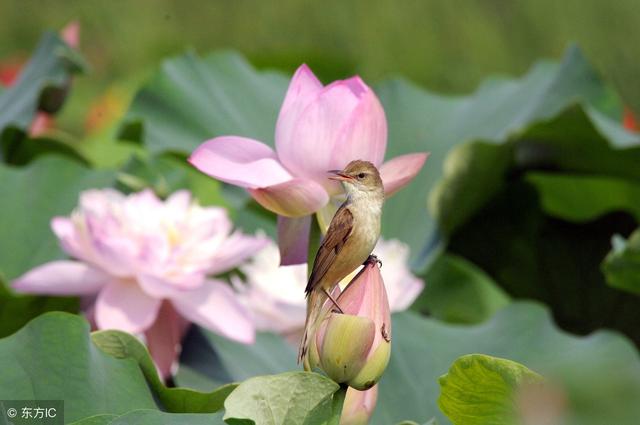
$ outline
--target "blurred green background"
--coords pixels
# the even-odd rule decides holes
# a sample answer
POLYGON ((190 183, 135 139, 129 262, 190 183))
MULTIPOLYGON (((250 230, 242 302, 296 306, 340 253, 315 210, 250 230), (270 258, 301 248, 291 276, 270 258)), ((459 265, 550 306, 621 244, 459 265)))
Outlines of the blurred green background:
POLYGON ((569 43, 576 41, 605 76, 615 83, 629 105, 640 112, 640 1, 636 0, 543 0, 509 1, 505 0, 353 1, 334 0, 316 1, 282 0, 276 2, 210 0, 102 1, 82 0, 54 1, 32 0, 5 0, 0 3, 0 59, 26 58, 45 28, 58 29, 74 18, 81 22, 81 48, 92 66, 91 75, 78 79, 73 100, 62 118, 62 126, 78 130, 88 103, 115 81, 131 89, 165 57, 192 47, 201 52, 222 48, 238 49, 259 67, 275 67, 291 71, 305 60, 325 81, 356 73, 371 81, 392 75, 401 74, 433 90, 451 93, 469 92, 489 74, 521 74, 538 58, 559 58, 569 43))

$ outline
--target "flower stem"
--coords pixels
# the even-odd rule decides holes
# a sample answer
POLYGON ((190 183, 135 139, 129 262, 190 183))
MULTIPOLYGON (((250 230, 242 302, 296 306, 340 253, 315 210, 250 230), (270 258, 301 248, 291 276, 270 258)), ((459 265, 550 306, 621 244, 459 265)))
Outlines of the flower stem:
POLYGON ((332 401, 332 415, 330 420, 326 425, 339 425, 341 417, 343 406, 347 391, 348 386, 342 384, 339 389, 334 393, 332 401))

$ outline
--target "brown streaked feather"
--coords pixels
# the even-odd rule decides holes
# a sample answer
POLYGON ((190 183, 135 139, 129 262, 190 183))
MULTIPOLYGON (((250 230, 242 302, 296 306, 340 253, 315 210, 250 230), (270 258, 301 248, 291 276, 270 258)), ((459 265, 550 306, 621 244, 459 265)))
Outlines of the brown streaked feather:
POLYGON ((305 291, 307 295, 314 289, 326 274, 335 260, 338 254, 342 249, 352 232, 353 226, 353 215, 344 203, 337 211, 330 224, 325 238, 322 242, 315 257, 313 268, 307 285, 305 291))

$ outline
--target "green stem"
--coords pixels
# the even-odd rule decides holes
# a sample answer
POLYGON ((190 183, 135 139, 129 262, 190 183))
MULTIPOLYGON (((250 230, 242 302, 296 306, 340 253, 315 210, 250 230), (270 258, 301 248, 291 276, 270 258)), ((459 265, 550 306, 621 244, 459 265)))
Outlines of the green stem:
POLYGON ((332 416, 330 420, 326 425, 339 425, 348 386, 342 384, 339 389, 334 393, 332 401, 332 416))

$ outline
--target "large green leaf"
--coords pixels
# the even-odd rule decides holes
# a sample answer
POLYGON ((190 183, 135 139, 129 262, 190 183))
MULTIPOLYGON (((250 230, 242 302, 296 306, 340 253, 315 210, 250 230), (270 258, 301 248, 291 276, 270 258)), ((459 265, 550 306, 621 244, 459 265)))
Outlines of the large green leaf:
POLYGON ((319 374, 307 372, 288 372, 277 375, 261 376, 249 379, 239 385, 225 401, 226 412, 224 418, 228 424, 239 425, 284 425, 288 424, 311 425, 319 425, 325 423, 340 413, 332 410, 332 397, 339 388, 338 384, 319 374))
POLYGON ((438 402, 441 409, 454 425, 511 425, 519 423, 519 417, 518 406, 516 402, 518 391, 522 390, 524 386, 532 385, 542 380, 540 375, 515 362, 485 355, 473 354, 460 357, 455 361, 447 373, 440 378, 441 393, 438 402))
MULTIPOLYGON (((559 380, 571 401, 571 415, 584 421, 575 423, 582 425, 613 423, 617 425, 633 425, 640 412, 640 405, 634 401, 640 400, 640 359, 632 344, 616 333, 601 331, 587 337, 575 337, 559 331, 547 310, 537 304, 516 302, 507 306, 483 324, 472 326, 451 325, 432 319, 426 319, 410 312, 393 314, 393 348, 389 365, 380 383, 378 402, 372 421, 373 425, 386 425, 408 419, 421 423, 435 416, 442 425, 451 423, 438 411, 437 400, 439 394, 438 377, 445 373, 458 357, 472 353, 480 353, 514 360, 544 375, 559 380), (609 422, 609 416, 620 420, 609 422)), ((244 379, 249 374, 259 375, 295 369, 295 348, 284 340, 273 336, 260 339, 243 353, 237 345, 216 343, 210 351, 203 350, 198 359, 190 359, 190 373, 205 376, 200 382, 221 380, 226 375, 228 381, 244 379)), ((184 349, 195 355, 188 341, 184 349)), ((202 338, 197 346, 202 348, 202 338)), ((212 381, 210 388, 218 384, 212 381)))
POLYGON ((17 333, 0 340, 0 399, 11 400, 64 400, 66 421, 70 422, 98 414, 121 414, 137 409, 156 409, 152 393, 135 361, 131 360, 118 360, 104 353, 93 344, 89 336, 89 324, 79 316, 56 312, 43 315, 33 320, 17 333))
MULTIPOLYGON (((560 64, 540 63, 519 80, 492 80, 469 97, 444 97, 427 92, 404 80, 387 81, 374 86, 386 110, 389 127, 388 159, 408 152, 431 151, 431 156, 425 168, 410 185, 387 202, 383 219, 384 236, 402 239, 411 246, 414 259, 423 258, 425 244, 434 237, 435 223, 428 217, 423 201, 431 188, 441 175, 444 158, 453 146, 471 139, 501 141, 533 122, 552 117, 573 102, 583 99, 593 103, 616 102, 578 50, 571 47, 560 64)), ((205 140, 219 135, 236 134, 257 139, 272 144, 276 117, 286 89, 287 79, 283 75, 270 72, 258 72, 239 56, 231 53, 220 53, 200 58, 190 54, 166 61, 161 69, 135 98, 126 122, 143 125, 142 140, 153 152, 169 150, 188 153, 205 140)), ((591 107, 589 113, 598 114, 599 122, 618 128, 591 107)))
POLYGON ((167 155, 148 158, 142 158, 138 156, 133 156, 118 174, 119 183, 128 191, 138 191, 151 186, 160 197, 166 197, 176 190, 185 189, 189 190, 202 205, 209 205, 228 206, 221 193, 221 183, 209 178, 196 170, 188 164, 185 158, 167 155))
POLYGON ((25 130, 32 121, 38 107, 53 111, 59 108, 68 84, 71 74, 82 69, 83 63, 77 52, 71 48, 54 33, 46 33, 42 38, 34 54, 24 70, 22 71, 18 80, 13 86, 0 93, 0 133, 7 127, 11 125, 25 130))
POLYGON ((413 305, 412 309, 427 313, 434 317, 448 322, 465 323, 478 323, 490 318, 495 312, 510 302, 508 295, 485 273, 474 265, 463 258, 453 255, 445 254, 438 257, 429 269, 424 278, 427 285, 413 305))
POLYGON ((570 417, 577 418, 574 423, 585 425, 606 423, 633 424, 640 413, 640 406, 633 400, 640 400, 640 359, 636 350, 625 338, 610 332, 602 331, 585 338, 574 337, 558 331, 547 311, 536 304, 515 303, 508 306, 483 325, 465 327, 448 325, 407 313, 394 315, 394 346, 389 366, 381 382, 377 409, 372 423, 383 425, 405 418, 422 421, 435 415, 442 424, 451 423, 438 412, 436 401, 439 393, 437 379, 447 371, 456 358, 469 353, 480 353, 514 360, 546 376, 558 379, 571 402, 570 417), (611 416, 619 420, 610 421, 611 416))
POLYGON ((0 238, 4 247, 0 251, 0 272, 6 280, 13 279, 33 267, 47 261, 63 257, 63 253, 58 247, 56 238, 50 229, 50 220, 57 215, 68 215, 77 204, 79 193, 85 189, 111 186, 114 182, 114 174, 110 171, 96 171, 88 169, 74 161, 56 156, 48 156, 37 160, 27 167, 15 168, 0 164, 0 197, 2 204, 0 211, 0 238))
POLYGON ((526 174, 525 179, 534 185, 540 197, 541 206, 549 215, 569 221, 580 222, 586 222, 616 211, 625 211, 633 215, 640 221, 640 180, 634 181, 613 177, 576 175, 549 173, 534 172, 526 174))
MULTIPOLYGON (((395 424, 398 425, 419 425, 419 424, 413 421, 406 420, 395 424)), ((433 418, 432 419, 424 423, 423 425, 438 425, 437 419, 433 418)))
POLYGON ((27 295, 20 295, 14 294, 0 281, 0 337, 5 337, 15 332, 22 327, 29 321, 43 313, 50 311, 65 311, 71 313, 76 313, 79 309, 79 302, 78 298, 66 297, 51 297, 27 295))
POLYGON ((258 72, 239 55, 231 52, 221 52, 201 58, 192 53, 187 54, 165 61, 161 69, 135 97, 127 117, 127 123, 141 123, 143 128, 142 136, 144 144, 153 152, 171 151, 189 153, 205 140, 219 135, 237 134, 272 143, 274 134, 276 117, 286 89, 287 81, 283 75, 269 72, 258 72))
POLYGON ((602 264, 602 269, 606 277, 607 283, 613 287, 634 293, 640 295, 640 229, 636 229, 627 240, 616 234, 613 239, 613 248, 607 256, 602 264))
POLYGON ((100 414, 94 415, 68 424, 70 425, 107 425, 111 423, 114 419, 118 418, 118 415, 108 414, 100 414))
POLYGON ((165 425, 220 425, 224 424, 221 414, 179 414, 162 412, 157 410, 136 410, 122 415, 98 415, 75 422, 69 425, 156 425, 160 424, 165 425))
POLYGON ((203 393, 186 388, 169 388, 164 385, 159 377, 155 366, 145 346, 133 336, 124 332, 113 330, 93 332, 92 340, 102 351, 118 359, 134 359, 138 364, 142 372, 165 409, 170 412, 211 413, 222 409, 224 401, 231 392, 236 388, 237 384, 228 384, 208 393, 203 393))
POLYGON ((255 343, 251 345, 242 344, 225 338, 203 329, 194 327, 183 342, 183 351, 180 368, 176 379, 179 384, 207 391, 226 382, 241 381, 258 375, 275 374, 297 369, 296 359, 297 355, 292 345, 287 343, 275 334, 261 332, 257 333, 255 343))
POLYGON ((640 147, 615 148, 598 130, 582 107, 572 107, 549 120, 540 122, 511 137, 508 142, 500 145, 479 141, 461 145, 452 151, 445 164, 445 175, 431 194, 430 206, 442 229, 450 236, 449 251, 463 256, 484 270, 511 296, 537 299, 550 305, 560 325, 573 332, 584 333, 605 326, 622 330, 636 341, 640 341, 640 334, 635 324, 640 318, 637 300, 606 287, 598 265, 607 252, 610 235, 614 233, 628 234, 637 225, 640 197, 640 147))
POLYGON ((513 163, 513 149, 508 145, 497 145, 480 142, 460 144, 451 150, 443 165, 444 176, 434 187, 429 196, 429 204, 431 213, 442 231, 447 235, 466 221, 472 213, 476 211, 484 205, 490 197, 497 193, 503 186, 507 170, 513 163))
MULTIPOLYGON (((531 124, 554 116, 574 102, 583 100, 597 104, 608 98, 610 94, 577 48, 569 48, 561 64, 539 63, 519 80, 491 80, 484 84, 472 95, 465 97, 446 97, 427 92, 404 80, 389 81, 375 86, 385 108, 389 124, 389 140, 387 158, 410 151, 429 150, 431 155, 424 169, 410 185, 387 202, 383 225, 385 233, 410 243, 415 256, 435 229, 436 225, 424 211, 424 205, 415 201, 424 198, 442 175, 445 159, 452 148, 460 143, 475 139, 499 143, 531 124)), ((479 196, 472 191, 464 193, 470 200, 462 200, 463 208, 479 196)), ((475 178, 473 170, 480 167, 471 164, 471 169, 458 168, 475 178)), ((501 153, 496 160, 497 174, 504 159, 501 153)), ((493 183, 490 179, 487 187, 480 187, 481 192, 493 190, 493 183)), ((599 116, 606 123, 606 118, 599 116)))
POLYGON ((80 153, 76 149, 73 145, 67 142, 50 137, 29 137, 25 131, 15 128, 8 128, 0 136, 0 156, 6 164, 17 165, 24 165, 32 161, 38 157, 49 154, 56 154, 69 157, 87 166, 89 161, 80 153))
POLYGON ((634 211, 635 189, 629 189, 640 182, 640 146, 616 148, 599 132, 585 111, 579 107, 572 107, 551 119, 539 122, 514 135, 505 143, 499 145, 486 141, 478 141, 458 146, 450 153, 445 162, 443 179, 438 182, 430 196, 430 211, 446 234, 451 234, 483 207, 511 181, 530 170, 547 170, 562 171, 572 178, 572 183, 558 178, 555 185, 545 184, 550 181, 535 177, 531 181, 539 187, 543 200, 550 212, 568 220, 583 221, 597 218, 612 209, 634 211), (593 191, 601 187, 602 183, 594 183, 593 178, 608 178, 611 193, 598 193, 595 197, 593 191), (560 193, 565 188, 573 192, 564 196, 560 193), (553 188, 562 183, 565 185, 552 192, 553 188), (580 186, 566 186, 580 181, 580 186), (582 191, 584 196, 577 195, 582 191), (552 203, 551 196, 556 199, 552 203))

